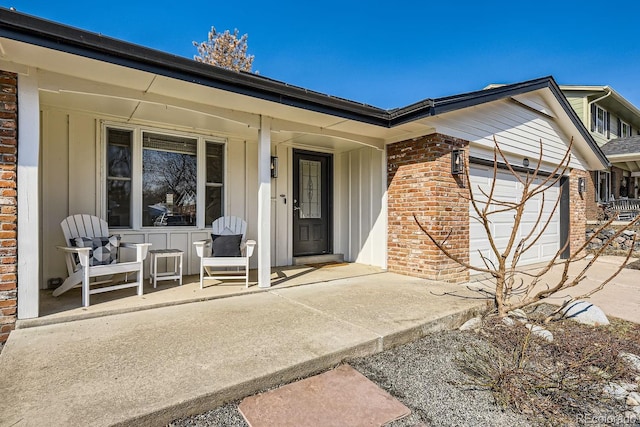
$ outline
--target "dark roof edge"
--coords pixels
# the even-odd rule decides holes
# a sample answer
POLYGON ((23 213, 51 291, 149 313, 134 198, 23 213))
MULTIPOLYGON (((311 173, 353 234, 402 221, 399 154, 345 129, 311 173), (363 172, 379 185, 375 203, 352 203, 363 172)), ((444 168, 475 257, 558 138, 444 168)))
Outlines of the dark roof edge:
POLYGON ((485 103, 546 87, 550 89, 581 134, 605 165, 610 165, 608 160, 569 104, 553 78, 547 77, 453 96, 424 100, 399 109, 387 110, 305 89, 251 73, 236 72, 202 63, 186 58, 134 44, 0 7, 0 36, 19 41, 181 80, 308 110, 384 127, 392 127, 423 118, 485 103))
POLYGON ((389 127, 388 111, 380 108, 316 92, 251 73, 236 72, 202 63, 186 58, 79 29, 4 8, 0 8, 0 36, 19 41, 140 70, 274 102, 382 126, 389 127))
POLYGON ((391 116, 391 126, 394 126, 429 116, 433 116, 498 100, 545 88, 549 88, 567 115, 594 152, 604 165, 610 166, 610 163, 592 136, 569 103, 552 76, 548 76, 527 81, 446 97, 425 100, 390 112, 391 116))
POLYGON ((396 125, 421 118, 445 113, 493 101, 543 88, 548 86, 548 80, 552 77, 545 77, 523 82, 486 89, 450 96, 426 100, 395 110, 391 112, 391 116, 392 125, 396 125))

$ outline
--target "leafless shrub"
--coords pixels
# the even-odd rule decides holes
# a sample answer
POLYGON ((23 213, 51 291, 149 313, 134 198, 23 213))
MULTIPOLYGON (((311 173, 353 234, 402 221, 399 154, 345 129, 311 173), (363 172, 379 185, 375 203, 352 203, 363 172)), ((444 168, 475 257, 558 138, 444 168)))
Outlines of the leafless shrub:
MULTIPOLYGON (((491 293, 498 317, 505 317, 509 311, 529 306, 556 293, 576 286, 586 278, 587 273, 608 246, 607 241, 596 251, 583 269, 573 276, 569 274, 569 265, 586 257, 586 249, 595 237, 610 226, 615 217, 601 224, 592 236, 577 247, 570 247, 570 238, 543 267, 533 272, 518 265, 523 255, 533 248, 549 226, 553 216, 559 207, 562 190, 556 200, 545 198, 546 192, 570 172, 572 140, 569 144, 561 162, 548 173, 542 172, 543 157, 543 144, 540 140, 538 158, 534 169, 524 173, 515 170, 494 138, 493 178, 489 189, 470 187, 468 195, 472 213, 471 218, 482 225, 491 249, 489 254, 478 251, 484 266, 475 266, 451 250, 447 244, 449 234, 443 239, 423 226, 414 214, 415 223, 434 245, 447 257, 465 268, 490 275, 493 280, 491 293), (503 165, 522 186, 521 192, 513 197, 502 199, 495 194, 499 163, 503 165), (490 229, 494 215, 513 212, 513 225, 506 244, 500 245, 490 229), (539 197, 542 203, 534 224, 528 227, 530 231, 524 236, 519 235, 524 218, 526 203, 539 197), (545 275, 554 267, 561 268, 561 276, 556 282, 546 283, 545 275), (553 209, 545 215, 544 205, 552 203, 553 209), (570 254, 563 258, 566 249, 570 254)), ((616 277, 628 262, 632 252, 631 248, 619 268, 596 288, 565 303, 579 299, 587 298, 600 290, 616 277)), ((619 229, 608 240, 612 242, 626 230, 640 222, 640 215, 626 226, 619 229)), ((469 168, 465 168, 466 182, 469 182, 469 168)), ((636 244, 634 235, 632 247, 636 244)))
POLYGON ((602 395, 603 386, 610 381, 633 381, 633 377, 617 356, 621 351, 640 352, 640 325, 614 319, 608 327, 590 327, 570 321, 556 322, 545 326, 554 333, 554 341, 550 343, 532 336, 530 331, 522 326, 507 326, 497 319, 487 319, 481 333, 489 346, 468 348, 457 358, 457 366, 471 378, 466 385, 491 391, 497 404, 520 412, 542 424, 556 425, 567 424, 616 408, 617 403, 602 395))

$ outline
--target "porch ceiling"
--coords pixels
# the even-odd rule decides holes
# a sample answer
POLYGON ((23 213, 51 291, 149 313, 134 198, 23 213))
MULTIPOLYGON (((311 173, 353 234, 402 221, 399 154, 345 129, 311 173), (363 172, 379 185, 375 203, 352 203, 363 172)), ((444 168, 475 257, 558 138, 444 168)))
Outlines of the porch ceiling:
POLYGON ((632 172, 640 172, 640 152, 638 153, 622 155, 609 155, 608 157, 613 166, 625 170, 632 172))
POLYGON ((433 132, 430 126, 416 122, 390 128, 346 119, 289 105, 270 101, 134 69, 68 53, 7 39, 0 37, 0 46, 5 58, 11 58, 11 62, 0 60, 2 67, 24 73, 30 73, 37 69, 42 104, 68 109, 97 113, 103 116, 130 121, 166 123, 247 139, 256 137, 262 114, 288 125, 276 131, 273 137, 275 142, 319 147, 339 151, 351 150, 363 145, 383 149, 385 144, 433 132))

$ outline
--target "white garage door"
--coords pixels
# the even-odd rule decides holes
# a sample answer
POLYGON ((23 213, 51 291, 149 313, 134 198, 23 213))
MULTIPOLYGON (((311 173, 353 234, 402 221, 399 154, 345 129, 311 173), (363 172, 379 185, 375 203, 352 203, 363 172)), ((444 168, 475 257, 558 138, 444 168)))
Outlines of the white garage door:
MULTIPOLYGON (((560 247, 560 206, 558 205, 549 225, 540 239, 521 258, 519 265, 534 264, 552 259, 560 247)), ((535 225, 540 209, 543 209, 543 215, 534 236, 538 235, 544 226, 544 221, 552 211, 560 192, 559 184, 545 191, 544 207, 542 203, 542 195, 539 195, 527 202, 522 220, 518 231, 516 243, 526 236, 535 225)), ((474 219, 475 213, 470 203, 470 261, 472 266, 485 267, 478 251, 489 257, 495 263, 496 259, 491 250, 485 230, 481 223, 474 219)), ((522 191, 522 184, 508 171, 498 170, 497 182, 494 191, 494 200, 517 201, 522 191)), ((491 216, 491 232, 500 251, 506 247, 514 224, 514 217, 515 211, 509 211, 491 216)), ((489 193, 493 176, 493 168, 476 165, 471 165, 470 174, 470 187, 477 200, 486 199, 478 190, 479 186, 489 193)), ((493 210, 500 209, 494 205, 493 210)))

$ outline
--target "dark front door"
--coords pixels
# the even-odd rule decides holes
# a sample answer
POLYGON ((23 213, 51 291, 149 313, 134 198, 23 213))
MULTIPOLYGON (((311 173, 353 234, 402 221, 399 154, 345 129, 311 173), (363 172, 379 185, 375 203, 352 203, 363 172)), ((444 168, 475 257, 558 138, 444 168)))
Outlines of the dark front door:
POLYGON ((293 256, 324 254, 331 253, 332 196, 331 192, 332 184, 332 155, 319 153, 297 150, 293 151, 293 256))

